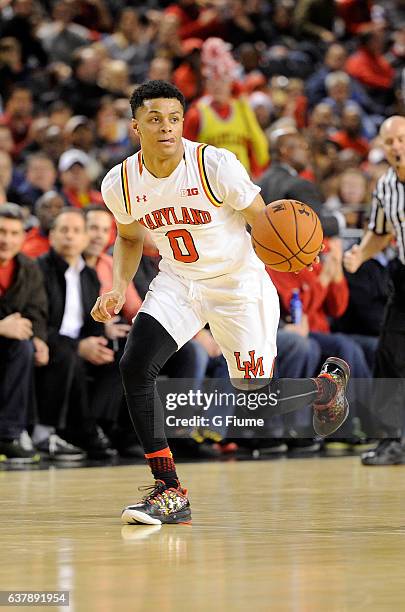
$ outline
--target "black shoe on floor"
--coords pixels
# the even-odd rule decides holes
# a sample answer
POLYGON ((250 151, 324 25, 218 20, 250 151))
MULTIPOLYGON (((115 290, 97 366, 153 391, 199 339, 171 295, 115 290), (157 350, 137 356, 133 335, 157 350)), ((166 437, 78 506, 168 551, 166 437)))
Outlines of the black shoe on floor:
POLYGON ((405 464, 405 448, 396 440, 386 439, 381 441, 380 441, 376 448, 363 453, 361 456, 362 465, 392 465, 405 464))
POLYGON ((112 447, 111 441, 100 426, 96 425, 92 430, 77 438, 77 442, 82 446, 87 453, 88 459, 111 459, 118 456, 118 451, 112 447))
POLYGON ((313 417, 313 426, 316 433, 320 436, 325 437, 333 433, 344 423, 348 416, 349 412, 349 405, 346 396, 346 390, 350 375, 350 369, 348 364, 342 359, 335 357, 329 357, 322 366, 321 371, 317 378, 326 377, 333 381, 336 385, 336 391, 333 397, 328 403, 324 404, 314 402, 313 407, 314 412, 313 417))
POLYGON ((0 441, 0 461, 7 463, 18 464, 34 464, 40 462, 40 454, 36 451, 32 449, 30 450, 24 449, 18 438, 12 441, 0 441))
POLYGON ((50 460, 67 462, 72 461, 81 461, 86 459, 86 454, 82 449, 77 447, 63 439, 56 434, 51 434, 50 436, 36 445, 37 449, 43 457, 50 460))

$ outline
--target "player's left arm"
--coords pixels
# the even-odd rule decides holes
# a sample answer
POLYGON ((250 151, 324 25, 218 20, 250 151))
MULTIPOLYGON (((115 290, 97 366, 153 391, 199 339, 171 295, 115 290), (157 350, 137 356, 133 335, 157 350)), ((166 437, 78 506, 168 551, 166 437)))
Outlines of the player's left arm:
POLYGON ((260 194, 257 194, 250 205, 246 208, 240 211, 248 225, 249 225, 251 228, 255 220, 260 214, 266 205, 263 199, 260 194))

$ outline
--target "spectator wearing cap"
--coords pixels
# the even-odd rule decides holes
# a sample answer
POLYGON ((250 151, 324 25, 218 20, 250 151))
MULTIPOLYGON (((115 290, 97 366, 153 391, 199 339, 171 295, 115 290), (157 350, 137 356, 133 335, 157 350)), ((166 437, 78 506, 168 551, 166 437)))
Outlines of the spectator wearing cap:
POLYGON ((34 452, 24 450, 19 441, 20 435, 27 426, 31 384, 34 363, 38 366, 44 366, 48 363, 47 328, 47 299, 41 273, 36 263, 21 255, 21 249, 24 239, 24 222, 21 210, 16 204, 6 204, 0 207, 0 399, 0 457, 21 462, 36 462, 40 457, 34 452))
POLYGON ((228 149, 234 153, 250 174, 257 175, 267 166, 269 159, 266 137, 263 131, 260 127, 247 99, 242 96, 237 98, 232 95, 232 89, 235 78, 235 72, 237 65, 230 52, 230 47, 223 40, 216 38, 209 38, 202 47, 202 54, 203 72, 206 77, 206 87, 207 95, 196 102, 186 113, 184 125, 184 134, 186 138, 197 141, 228 149))
POLYGON ((48 252, 50 248, 49 237, 49 233, 56 218, 63 208, 65 204, 63 199, 59 193, 55 191, 48 191, 41 196, 37 201, 34 208, 35 214, 39 221, 39 225, 30 229, 26 235, 22 249, 22 253, 31 258, 36 258, 48 252))
POLYGON ((102 204, 103 200, 100 192, 92 189, 91 182, 91 178, 88 169, 91 159, 85 152, 78 149, 69 149, 61 155, 58 166, 62 188, 62 194, 67 204, 79 208, 83 208, 91 204, 102 204))
POLYGON ((263 131, 269 128, 271 122, 273 106, 269 95, 261 91, 254 91, 249 97, 249 102, 256 116, 258 123, 263 131))
POLYGON ((96 130, 94 121, 83 115, 76 115, 69 119, 65 126, 64 133, 67 145, 67 148, 78 149, 85 152, 89 157, 88 169, 93 180, 97 179, 102 173, 104 169, 102 163, 100 163, 100 150, 96 143, 96 130))

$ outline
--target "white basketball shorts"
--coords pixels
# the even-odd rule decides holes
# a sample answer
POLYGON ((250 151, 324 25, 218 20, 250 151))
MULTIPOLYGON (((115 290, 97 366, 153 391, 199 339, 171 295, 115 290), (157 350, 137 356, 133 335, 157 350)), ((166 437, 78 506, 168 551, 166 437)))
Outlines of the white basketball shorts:
POLYGON ((205 280, 191 280, 180 277, 170 270, 161 271, 152 282, 140 311, 153 316, 168 332, 174 339, 179 348, 192 338, 208 323, 213 336, 220 347, 227 362, 230 378, 236 379, 271 378, 277 352, 276 339, 279 317, 279 299, 275 288, 264 268, 250 266, 240 271, 205 280))

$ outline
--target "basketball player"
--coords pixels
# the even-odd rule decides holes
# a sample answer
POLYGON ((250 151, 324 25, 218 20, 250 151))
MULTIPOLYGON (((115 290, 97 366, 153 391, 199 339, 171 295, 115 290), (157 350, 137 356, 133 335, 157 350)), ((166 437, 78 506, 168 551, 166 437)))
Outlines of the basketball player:
MULTIPOLYGON (((133 116, 133 128, 140 138, 142 149, 111 170, 102 181, 102 193, 105 202, 115 216, 118 232, 114 253, 113 289, 98 298, 92 311, 95 321, 106 322, 120 311, 125 301, 125 290, 136 272, 141 256, 145 230, 150 230, 161 255, 160 269, 133 324, 120 365, 125 392, 131 416, 155 480, 150 492, 141 502, 123 509, 123 522, 154 524, 187 522, 192 518, 186 489, 181 487, 164 431, 164 408, 154 406, 154 384, 160 370, 169 357, 208 323, 215 339, 220 346, 235 386, 245 389, 251 378, 262 379, 263 388, 272 375, 279 315, 278 295, 261 262, 254 253, 245 223, 251 224, 265 205, 256 186, 251 182, 245 169, 229 151, 182 139, 184 100, 182 93, 172 85, 163 81, 149 81, 135 90, 130 100, 133 116)), ((336 430, 347 417, 348 407, 345 392, 350 370, 345 362, 336 358, 328 358, 317 379, 279 379, 271 382, 271 392, 277 393, 284 412, 314 403, 314 428, 323 437, 336 430)))

